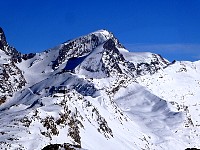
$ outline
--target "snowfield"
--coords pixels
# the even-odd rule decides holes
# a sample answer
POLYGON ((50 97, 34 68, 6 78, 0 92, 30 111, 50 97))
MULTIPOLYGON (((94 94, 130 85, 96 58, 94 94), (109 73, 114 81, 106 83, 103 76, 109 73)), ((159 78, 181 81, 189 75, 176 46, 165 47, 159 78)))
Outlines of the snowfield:
POLYGON ((165 149, 183 150, 187 148, 200 148, 200 75, 200 61, 194 62, 170 62, 159 55, 148 52, 140 53, 135 53, 129 52, 119 42, 112 33, 105 30, 100 30, 64 43, 56 47, 40 53, 25 55, 18 53, 9 46, 5 41, 4 32, 0 34, 3 47, 0 48, 0 76, 0 148, 12 150, 20 149, 27 150, 33 150, 49 149, 53 147, 56 149, 86 149, 90 150, 115 149, 123 150, 142 149, 156 150, 165 149), (14 89, 8 90, 10 86, 14 89), (5 68, 10 65, 10 69, 5 68))

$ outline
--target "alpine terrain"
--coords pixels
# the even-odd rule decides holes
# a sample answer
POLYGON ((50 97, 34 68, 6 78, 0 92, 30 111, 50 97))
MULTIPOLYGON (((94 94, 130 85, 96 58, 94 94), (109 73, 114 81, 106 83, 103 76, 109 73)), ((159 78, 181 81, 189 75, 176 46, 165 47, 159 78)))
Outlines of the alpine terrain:
POLYGON ((141 53, 129 52, 110 31, 101 30, 73 39, 41 53, 22 54, 7 43, 5 35, 0 27, 0 148, 11 150, 51 150, 66 149, 111 150, 115 149, 120 150, 129 150, 136 149, 151 150, 156 149, 173 150, 183 150, 187 148, 200 148, 200 62, 176 61, 170 62, 160 55, 147 52, 141 53))

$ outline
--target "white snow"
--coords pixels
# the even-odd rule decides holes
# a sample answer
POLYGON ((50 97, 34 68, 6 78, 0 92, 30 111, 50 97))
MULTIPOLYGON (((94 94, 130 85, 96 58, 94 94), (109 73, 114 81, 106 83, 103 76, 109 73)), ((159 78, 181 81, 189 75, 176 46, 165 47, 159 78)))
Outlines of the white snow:
MULTIPOLYGON (((55 61, 59 54, 59 50, 63 48, 66 43, 42 53, 38 53, 32 58, 28 60, 24 60, 16 65, 22 71, 27 83, 22 89, 16 92, 4 103, 0 105, 0 148, 5 149, 16 149, 39 150, 49 144, 61 144, 68 143, 77 145, 80 144, 83 149, 95 150, 108 149, 165 149, 184 149, 188 147, 200 147, 200 116, 200 75, 200 61, 194 62, 176 62, 172 64, 158 55, 146 52, 144 53, 130 53, 126 49, 117 47, 119 51, 127 61, 132 62, 135 66, 140 63, 150 63, 158 59, 160 68, 156 73, 132 77, 128 75, 124 72, 107 77, 102 70, 102 56, 104 51, 103 44, 109 39, 114 37, 111 33, 105 30, 100 30, 79 38, 91 38, 92 34, 96 35, 100 41, 99 45, 85 54, 84 60, 76 67, 74 72, 63 71, 68 61, 68 57, 54 71, 52 68, 52 61, 55 61), (71 130, 77 137, 80 136, 80 143, 70 134, 71 130)), ((1 57, 0 64, 7 63, 11 58, 1 51, 0 52, 1 57)), ((122 63, 118 65, 122 70, 126 70, 126 66, 122 63)), ((93 47, 88 44, 88 48, 93 47)), ((68 53, 72 55, 72 51, 68 53)))

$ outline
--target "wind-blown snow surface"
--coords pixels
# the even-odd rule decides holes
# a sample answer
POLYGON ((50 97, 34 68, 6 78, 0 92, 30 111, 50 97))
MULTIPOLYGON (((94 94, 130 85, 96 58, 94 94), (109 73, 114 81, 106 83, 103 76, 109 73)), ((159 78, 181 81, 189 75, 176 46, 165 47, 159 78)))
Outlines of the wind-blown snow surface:
MULTIPOLYGON (((112 33, 105 30, 101 30, 92 33, 64 43, 57 47, 48 50, 42 53, 38 53, 29 59, 24 59, 15 65, 21 70, 23 76, 26 81, 26 85, 14 93, 6 101, 0 105, 0 147, 3 149, 41 149, 50 144, 62 144, 66 143, 90 150, 111 149, 184 149, 187 147, 200 147, 199 136, 199 101, 200 79, 199 75, 200 62, 177 62, 173 64, 164 59, 160 55, 149 53, 130 53, 122 46, 112 33)), ((0 63, 6 64, 6 59, 1 59, 0 63)))

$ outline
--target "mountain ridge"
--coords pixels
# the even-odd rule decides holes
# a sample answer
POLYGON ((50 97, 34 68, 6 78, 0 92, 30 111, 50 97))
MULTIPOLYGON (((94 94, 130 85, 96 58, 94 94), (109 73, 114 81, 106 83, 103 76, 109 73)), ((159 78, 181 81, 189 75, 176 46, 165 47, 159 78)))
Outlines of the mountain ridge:
POLYGON ((105 149, 185 149, 189 147, 200 147, 198 140, 200 128, 199 127, 198 111, 200 104, 198 100, 199 95, 197 91, 200 89, 200 80, 198 76, 200 65, 198 62, 175 62, 171 63, 158 54, 148 53, 132 53, 127 50, 112 33, 106 30, 99 30, 66 42, 56 47, 40 53, 23 54, 13 51, 6 51, 9 46, 3 37, 4 47, 0 48, 1 56, 0 61, 0 65, 2 72, 0 77, 1 87, 5 92, 0 91, 0 96, 7 97, 0 103, 0 135, 0 147, 10 149, 47 149, 52 146, 58 149, 66 148, 79 149, 102 149, 102 143, 106 145, 105 149), (188 82, 193 84, 187 89, 188 82))

